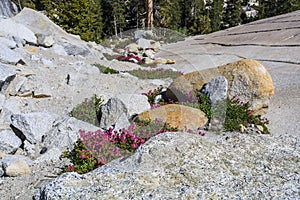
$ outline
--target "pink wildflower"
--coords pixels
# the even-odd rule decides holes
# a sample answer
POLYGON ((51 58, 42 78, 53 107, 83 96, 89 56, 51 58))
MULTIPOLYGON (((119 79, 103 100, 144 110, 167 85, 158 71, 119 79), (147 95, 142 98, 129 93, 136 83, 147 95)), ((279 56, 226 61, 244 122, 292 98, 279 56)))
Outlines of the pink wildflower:
POLYGON ((73 171, 73 166, 70 165, 67 167, 68 171, 71 171, 69 172, 73 171))

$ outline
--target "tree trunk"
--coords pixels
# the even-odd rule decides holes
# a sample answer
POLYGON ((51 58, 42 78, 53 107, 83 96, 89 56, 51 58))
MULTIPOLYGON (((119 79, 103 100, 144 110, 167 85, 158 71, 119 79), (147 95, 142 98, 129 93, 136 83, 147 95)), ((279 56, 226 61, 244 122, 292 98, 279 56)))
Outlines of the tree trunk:
POLYGON ((153 0, 146 0, 146 16, 147 14, 146 21, 146 28, 152 29, 153 27, 153 19, 154 21, 153 14, 153 0))
POLYGON ((117 25, 116 16, 114 14, 114 24, 115 36, 117 37, 118 36, 117 25))

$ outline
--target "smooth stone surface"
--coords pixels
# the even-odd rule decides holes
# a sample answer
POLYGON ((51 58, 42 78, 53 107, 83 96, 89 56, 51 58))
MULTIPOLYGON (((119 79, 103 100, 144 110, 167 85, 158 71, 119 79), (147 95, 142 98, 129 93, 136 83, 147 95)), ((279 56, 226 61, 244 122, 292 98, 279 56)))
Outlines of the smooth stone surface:
POLYGON ((169 127, 182 131, 188 131, 190 130, 195 131, 199 128, 206 124, 208 120, 205 115, 202 111, 198 109, 185 106, 176 104, 167 104, 169 105, 164 105, 144 112, 138 115, 136 119, 142 121, 152 121, 159 120, 165 123, 166 123, 167 127, 169 127))

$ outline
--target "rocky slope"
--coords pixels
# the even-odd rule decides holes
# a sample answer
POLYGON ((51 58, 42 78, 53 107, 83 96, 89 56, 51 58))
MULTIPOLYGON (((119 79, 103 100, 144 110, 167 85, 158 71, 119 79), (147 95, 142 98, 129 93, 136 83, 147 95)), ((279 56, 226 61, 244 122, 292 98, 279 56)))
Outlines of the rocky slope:
MULTIPOLYGON (((300 49, 300 11, 251 23, 215 33, 188 38, 184 41, 164 46, 156 56, 177 60, 175 65, 162 65, 163 68, 172 68, 185 73, 215 67, 245 58, 251 58, 262 62, 271 74, 275 87, 275 93, 272 99, 267 117, 271 120, 271 135, 241 135, 237 133, 224 133, 220 136, 210 132, 201 138, 184 133, 169 133, 154 138, 131 157, 125 160, 117 160, 93 172, 82 176, 72 173, 61 176, 53 182, 61 168, 68 160, 58 160, 61 151, 71 146, 78 136, 78 129, 94 130, 98 128, 67 116, 73 107, 95 94, 106 98, 118 96, 132 108, 128 110, 141 112, 149 109, 140 94, 161 85, 168 87, 172 80, 141 80, 126 73, 111 75, 100 73, 99 69, 92 64, 96 63, 123 71, 140 68, 137 64, 106 60, 102 54, 110 51, 99 45, 83 42, 77 36, 69 35, 41 14, 25 8, 21 13, 10 19, 0 20, 0 33, 0 90, 0 121, 1 141, 5 141, 6 154, 14 152, 18 163, 29 168, 19 168, 23 176, 0 178, 0 195, 2 199, 31 199, 35 193, 35 199, 89 199, 101 197, 116 199, 134 199, 144 197, 145 199, 188 198, 192 199, 225 198, 236 199, 246 197, 262 198, 295 199, 299 198, 299 154, 300 116, 299 95, 300 77, 298 53, 300 49), (12 135, 18 136, 14 141, 12 135)), ((11 156, 0 155, 2 164, 7 165, 14 163, 11 156)))

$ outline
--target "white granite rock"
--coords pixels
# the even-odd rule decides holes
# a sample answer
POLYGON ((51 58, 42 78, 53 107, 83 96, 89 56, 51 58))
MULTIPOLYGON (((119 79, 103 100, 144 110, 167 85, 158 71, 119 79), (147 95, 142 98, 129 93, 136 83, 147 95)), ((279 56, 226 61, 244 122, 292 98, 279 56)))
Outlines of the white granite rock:
POLYGON ((0 130, 0 151, 8 154, 11 153, 13 153, 21 146, 22 142, 20 138, 16 136, 14 132, 11 130, 0 130))
POLYGON ((37 39, 34 33, 29 29, 25 26, 21 24, 15 22, 14 20, 10 19, 6 19, 4 20, 0 20, 0 36, 6 36, 4 37, 11 36, 15 36, 20 38, 24 40, 28 43, 33 44, 37 44, 37 39))
POLYGON ((56 115, 44 112, 32 112, 34 113, 22 114, 13 114, 11 117, 12 122, 12 126, 21 131, 24 136, 25 136, 26 140, 32 144, 35 144, 41 142, 43 137, 52 129, 55 123, 55 122, 59 117, 56 115))

